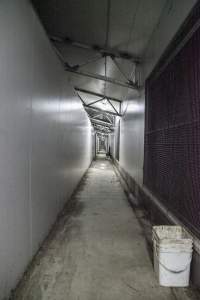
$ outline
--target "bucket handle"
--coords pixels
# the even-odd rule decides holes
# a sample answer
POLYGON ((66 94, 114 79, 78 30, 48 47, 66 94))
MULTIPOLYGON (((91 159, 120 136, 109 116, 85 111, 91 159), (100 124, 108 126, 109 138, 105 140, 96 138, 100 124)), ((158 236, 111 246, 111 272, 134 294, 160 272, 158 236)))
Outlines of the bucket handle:
POLYGON ((170 272, 175 274, 179 274, 183 272, 187 269, 191 262, 192 258, 192 255, 191 257, 186 265, 183 269, 179 270, 173 270, 168 268, 160 261, 157 251, 157 247, 155 246, 154 248, 156 256, 160 265, 165 269, 170 272))

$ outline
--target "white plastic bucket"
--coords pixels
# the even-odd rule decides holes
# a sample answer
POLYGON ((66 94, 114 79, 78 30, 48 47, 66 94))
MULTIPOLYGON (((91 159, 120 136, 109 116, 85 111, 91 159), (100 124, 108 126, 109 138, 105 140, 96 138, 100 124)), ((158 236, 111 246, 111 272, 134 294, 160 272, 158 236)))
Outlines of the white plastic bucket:
POLYGON ((161 286, 176 287, 185 287, 189 285, 190 271, 190 267, 192 256, 192 245, 193 243, 191 238, 184 229, 180 226, 153 226, 153 235, 154 257, 154 269, 158 279, 161 286))

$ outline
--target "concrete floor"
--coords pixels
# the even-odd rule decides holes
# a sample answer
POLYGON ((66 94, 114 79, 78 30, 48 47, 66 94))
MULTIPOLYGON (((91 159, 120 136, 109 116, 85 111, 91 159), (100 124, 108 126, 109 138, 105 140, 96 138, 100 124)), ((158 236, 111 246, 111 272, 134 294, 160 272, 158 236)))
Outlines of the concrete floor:
POLYGON ((112 300, 173 300, 177 299, 170 288, 160 288, 154 274, 142 229, 128 202, 112 166, 108 160, 99 159, 93 163, 74 196, 67 206, 52 232, 37 256, 14 294, 13 299, 18 300, 112 300))

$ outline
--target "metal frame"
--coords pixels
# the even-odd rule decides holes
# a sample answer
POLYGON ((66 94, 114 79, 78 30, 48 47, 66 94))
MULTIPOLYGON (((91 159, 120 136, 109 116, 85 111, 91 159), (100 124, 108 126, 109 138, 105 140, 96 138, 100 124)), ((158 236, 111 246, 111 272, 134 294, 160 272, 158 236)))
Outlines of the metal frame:
POLYGON ((138 85, 131 81, 127 82, 123 82, 119 80, 106 76, 105 76, 98 74, 94 74, 89 72, 77 70, 75 68, 71 67, 70 68, 68 64, 69 63, 65 64, 65 71, 69 72, 82 76, 88 77, 90 78, 100 80, 109 83, 124 87, 136 90, 138 90, 138 85))
POLYGON ((104 116, 108 121, 109 122, 112 124, 114 123, 114 117, 108 114, 105 113, 103 114, 104 116))
POLYGON ((133 55, 127 52, 123 51, 117 51, 107 47, 103 47, 98 45, 91 45, 78 41, 76 41, 68 37, 63 38, 55 36, 49 36, 50 40, 54 43, 64 43, 64 44, 72 46, 76 48, 88 50, 93 50, 91 51, 99 53, 103 56, 107 56, 119 58, 134 62, 136 64, 141 62, 141 58, 133 55))
POLYGON ((104 81, 104 94, 102 94, 75 87, 78 96, 83 104, 92 124, 97 134, 103 134, 105 135, 112 132, 114 129, 114 116, 121 116, 121 100, 106 95, 106 84, 108 83, 136 90, 138 89, 138 85, 128 78, 121 68, 115 60, 116 57, 129 60, 136 64, 139 63, 139 59, 127 53, 119 51, 114 51, 108 48, 109 41, 110 27, 110 18, 111 0, 107 0, 106 27, 106 34, 104 47, 100 47, 96 45, 91 46, 89 45, 72 40, 68 37, 64 39, 56 37, 49 37, 54 44, 58 42, 65 43, 74 47, 82 49, 92 50, 101 55, 93 57, 83 62, 83 63, 72 66, 65 61, 64 60, 60 52, 57 48, 55 49, 61 60, 64 63, 65 71, 70 72, 74 74, 87 77, 98 80, 104 81), (105 58, 105 75, 98 74, 94 74, 87 71, 80 70, 80 68, 90 63, 96 62, 98 60, 103 57, 105 58), (112 60, 120 72, 125 78, 126 82, 116 79, 107 76, 107 56, 111 57, 112 60), (104 110, 94 106, 97 102, 101 102, 105 99, 109 104, 114 112, 104 110), (79 93, 80 92, 98 97, 101 99, 94 100, 87 104, 86 104, 84 100, 79 93), (119 106, 119 108, 115 106, 113 102, 117 103, 119 106), (97 112, 94 116, 90 111, 97 112), (100 119, 100 115, 103 116, 104 120, 100 119))
POLYGON ((114 124, 109 123, 101 120, 102 119, 95 119, 91 117, 90 120, 95 123, 98 124, 102 125, 106 127, 110 128, 114 127, 114 124))
POLYGON ((113 62, 114 62, 115 65, 123 76, 128 82, 132 82, 132 79, 131 81, 129 77, 128 79, 128 77, 122 69, 118 62, 116 61, 114 57, 111 57, 113 62))
POLYGON ((119 114, 121 109, 121 107, 119 107, 119 112, 116 108, 111 102, 108 98, 103 98, 89 103, 87 104, 88 106, 89 108, 89 106, 94 107, 93 104, 95 104, 99 102, 101 102, 105 100, 108 102, 116 114, 119 114))
POLYGON ((107 100, 108 102, 116 113, 119 113, 115 107, 114 106, 108 98, 107 100))
POLYGON ((95 130, 97 134, 97 135, 101 135, 108 136, 109 134, 104 132, 98 131, 100 130, 95 130))
MULTIPOLYGON (((117 101, 115 102, 120 103, 119 111, 117 111, 116 107, 112 104, 109 98, 104 97, 100 99, 98 99, 95 101, 93 101, 87 104, 85 102, 78 92, 77 93, 78 97, 80 98, 82 102, 85 107, 97 109, 108 114, 112 114, 121 115, 121 102, 117 101), (93 106, 93 104, 100 102, 106 99, 112 108, 113 108, 114 112, 112 112, 98 108, 93 106)), ((111 101, 116 101, 114 100, 113 100, 111 101)))
POLYGON ((103 126, 100 124, 92 123, 92 124, 94 128, 98 128, 98 129, 103 131, 106 132, 113 132, 113 129, 109 128, 105 126, 103 126))
POLYGON ((96 120, 100 120, 99 121, 107 123, 113 126, 114 126, 114 116, 111 116, 105 113, 100 113, 95 114, 90 114, 90 119, 96 120), (105 119, 102 119, 103 118, 105 119))
POLYGON ((99 120, 98 119, 106 122, 112 124, 114 124, 114 117, 109 115, 105 113, 99 113, 101 114, 97 113, 97 115, 94 111, 93 113, 92 111, 91 118, 95 119, 99 120), (103 118, 105 119, 102 119, 103 118))
POLYGON ((97 120, 100 115, 100 117, 104 114, 99 113, 101 114, 93 115, 92 118, 95 119, 97 118, 97 120))
POLYGON ((99 130, 103 133, 110 133, 113 131, 111 130, 110 130, 102 126, 97 124, 93 124, 93 127, 98 130, 99 130))
POLYGON ((90 106, 97 103, 102 101, 105 100, 105 97, 102 98, 97 100, 89 103, 88 105, 90 106))
POLYGON ((91 95, 93 95, 99 97, 104 97, 117 102, 121 103, 123 101, 117 98, 106 95, 92 91, 86 89, 80 88, 76 86, 74 88, 76 91, 91 95))
MULTIPOLYGON (((121 116, 109 99, 104 97, 95 101, 93 101, 88 104, 85 103, 81 96, 77 90, 77 94, 82 103, 85 108, 85 109, 88 114, 89 119, 95 130, 97 133, 97 129, 104 133, 109 133, 114 131, 114 121, 113 117, 117 116, 121 116), (114 112, 112 112, 95 107, 92 105, 98 102, 103 101, 105 98, 111 106, 113 108, 114 112), (101 116, 101 115, 109 121, 102 120, 97 117, 101 116), (91 116, 91 111, 93 111, 97 112, 97 114, 93 116, 92 114, 91 116), (100 115, 99 113, 100 111, 100 115)), ((121 101, 117 101, 115 102, 120 103, 120 112, 121 110, 121 101)))
POLYGON ((88 104, 83 103, 84 107, 87 109, 91 109, 95 111, 102 112, 100 113, 105 113, 115 116, 120 116, 121 118, 122 115, 118 113, 111 112, 106 110, 102 110, 102 109, 87 105, 88 104))
MULTIPOLYGON (((114 97, 111 97, 106 94, 108 85, 114 85, 128 89, 139 90, 139 84, 136 80, 131 78, 121 66, 121 60, 126 60, 134 66, 135 68, 142 62, 141 57, 134 55, 127 51, 121 51, 109 47, 110 38, 111 6, 111 0, 106 0, 107 5, 105 31, 105 40, 102 46, 95 44, 92 45, 66 37, 50 36, 49 37, 56 52, 64 66, 66 72, 67 72, 105 82, 104 83, 104 93, 98 93, 88 90, 80 88, 76 86, 74 87, 77 92, 77 95, 81 100, 91 122, 96 130, 97 133, 102 132, 105 134, 114 130, 115 117, 117 116, 122 117, 121 112, 122 100, 114 97), (62 55, 61 49, 59 48, 59 44, 68 46, 83 50, 87 50, 88 54, 92 54, 87 58, 82 58, 81 64, 70 65, 62 55), (105 73, 104 75, 92 73, 92 72, 81 69, 83 67, 91 63, 91 64, 103 58, 105 59, 105 73), (112 60, 115 66, 123 77, 120 79, 109 77, 107 71, 108 56, 112 60), (105 107, 106 109, 110 109, 112 111, 102 109, 94 105, 104 100, 105 98, 109 108, 105 107), (100 98, 96 100, 96 98, 90 100, 84 101, 84 97, 82 98, 79 92, 98 97, 100 98), (118 62, 117 58, 121 59, 118 62)), ((129 38, 131 37, 131 32, 129 38)))
POLYGON ((107 135, 114 130, 114 116, 121 116, 121 104, 122 100, 106 95, 106 83, 114 84, 120 86, 136 90, 139 89, 138 85, 128 78, 121 68, 115 60, 116 57, 134 62, 135 64, 139 62, 139 60, 134 58, 127 53, 113 51, 108 48, 109 37, 110 21, 110 12, 111 0, 107 0, 107 17, 105 47, 91 46, 73 41, 69 39, 65 39, 51 38, 55 42, 64 42, 78 48, 92 50, 101 54, 100 57, 93 57, 78 65, 71 66, 66 62, 64 60, 60 52, 56 48, 56 51, 64 65, 66 71, 82 76, 88 77, 93 79, 100 80, 105 82, 105 87, 104 94, 98 93, 84 89, 76 87, 74 87, 77 92, 78 96, 82 102, 93 126, 97 134, 102 134, 107 135), (84 71, 81 71, 80 68, 90 63, 92 63, 100 59, 102 57, 105 57, 105 76, 84 71), (124 82, 107 76, 107 56, 110 56, 116 66, 120 72, 125 78, 128 82, 124 82), (112 112, 95 107, 93 105, 104 100, 105 98, 109 104, 114 112, 112 112), (101 98, 86 104, 84 100, 78 92, 81 92, 90 95, 96 96, 101 98), (111 101, 117 102, 119 105, 119 112, 117 109, 111 101), (98 118, 101 114, 104 117, 104 121, 98 118), (97 112, 97 115, 93 116, 90 111, 97 112), (106 118, 109 122, 105 121, 106 118))
POLYGON ((112 128, 107 127, 107 126, 96 123, 92 123, 93 126, 96 127, 103 129, 106 131, 112 132, 114 129, 112 128))

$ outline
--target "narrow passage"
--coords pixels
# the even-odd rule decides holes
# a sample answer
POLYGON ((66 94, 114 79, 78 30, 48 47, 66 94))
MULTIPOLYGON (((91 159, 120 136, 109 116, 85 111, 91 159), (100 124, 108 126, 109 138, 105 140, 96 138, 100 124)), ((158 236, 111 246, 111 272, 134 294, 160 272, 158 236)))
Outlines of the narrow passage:
POLYGON ((133 300, 175 300, 169 288, 162 288, 157 284, 141 227, 128 202, 110 161, 99 157, 91 166, 75 194, 56 225, 16 292, 14 299, 21 300, 133 300))

